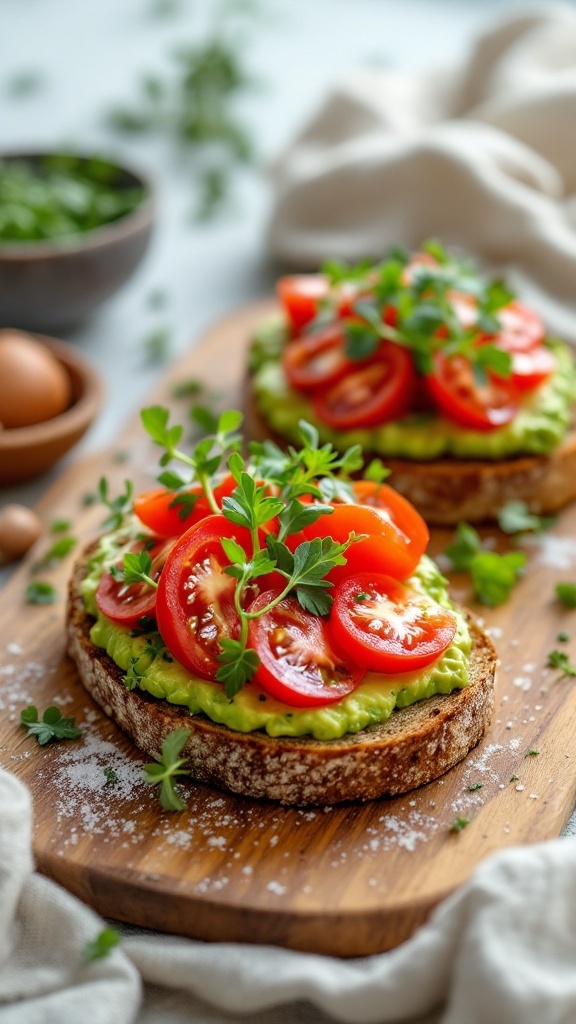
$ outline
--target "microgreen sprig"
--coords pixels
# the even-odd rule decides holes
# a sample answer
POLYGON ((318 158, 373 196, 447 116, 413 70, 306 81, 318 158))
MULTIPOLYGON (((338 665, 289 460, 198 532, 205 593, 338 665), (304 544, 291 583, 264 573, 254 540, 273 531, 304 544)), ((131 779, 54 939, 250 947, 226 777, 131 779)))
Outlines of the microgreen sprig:
POLYGON ((184 767, 188 759, 179 756, 188 739, 190 734, 186 728, 171 731, 162 743, 161 756, 158 762, 150 763, 144 766, 144 780, 150 784, 160 786, 159 796, 161 804, 164 810, 177 811, 182 810, 186 807, 186 803, 180 796, 175 785, 175 779, 179 776, 190 775, 184 767))
POLYGON ((438 242, 424 243, 423 249, 435 262, 415 264, 407 274, 408 255, 396 252, 382 263, 374 265, 363 263, 351 269, 334 262, 324 265, 323 270, 334 289, 336 298, 323 305, 318 319, 323 324, 336 314, 338 292, 348 283, 354 285, 359 296, 353 304, 353 312, 361 319, 346 324, 346 353, 352 360, 362 360, 372 355, 383 341, 392 341, 411 350, 417 369, 424 375, 433 372, 435 352, 442 351, 449 357, 463 355, 471 362, 478 385, 485 385, 489 371, 506 378, 510 375, 512 362, 510 354, 486 340, 479 346, 479 334, 486 336, 495 335, 500 328, 496 312, 511 301, 513 295, 501 281, 480 281, 467 263, 450 257, 438 242), (473 323, 464 325, 457 314, 454 299, 459 294, 474 295, 473 323), (393 308, 395 312, 392 323, 385 311, 393 308))
POLYGON ((73 717, 63 717, 59 708, 53 706, 46 708, 40 720, 37 708, 32 705, 22 710, 20 717, 21 725, 27 728, 29 736, 35 736, 39 745, 45 745, 50 742, 79 738, 82 734, 81 729, 77 727, 73 717))
POLYGON ((164 467, 173 461, 183 463, 190 471, 188 478, 184 478, 173 470, 168 470, 160 475, 159 481, 175 492, 195 481, 200 484, 213 513, 219 513, 220 509, 215 498, 211 479, 224 462, 226 455, 236 451, 240 448, 242 440, 238 430, 242 422, 242 414, 235 410, 228 410, 219 415, 215 431, 202 439, 194 448, 190 456, 180 449, 179 444, 183 434, 183 427, 179 424, 169 426, 169 410, 162 406, 154 406, 142 410, 141 417, 145 429, 155 444, 164 449, 159 464, 164 467))
POLYGON ((515 585, 523 573, 526 562, 526 556, 523 552, 512 551, 501 554, 491 551, 483 550, 480 536, 474 528, 465 522, 458 523, 454 541, 444 550, 455 570, 469 572, 475 597, 483 604, 493 607, 501 604, 506 601, 515 585))

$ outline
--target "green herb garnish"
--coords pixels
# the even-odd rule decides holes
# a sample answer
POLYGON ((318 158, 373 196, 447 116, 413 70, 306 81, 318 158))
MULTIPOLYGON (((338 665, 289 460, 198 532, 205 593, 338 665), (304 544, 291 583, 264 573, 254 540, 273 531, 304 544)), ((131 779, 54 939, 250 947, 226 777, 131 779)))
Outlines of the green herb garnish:
POLYGON ((576 677, 576 666, 572 665, 568 656, 565 652, 557 650, 553 650, 548 653, 546 666, 560 671, 559 679, 570 678, 576 677))
POLYGON ((152 785, 160 785, 159 799, 164 810, 176 811, 183 810, 187 805, 178 793, 174 781, 178 776, 189 775, 188 771, 182 767, 189 759, 178 757, 188 739, 190 734, 187 729, 180 729, 170 732, 162 744, 161 758, 158 763, 151 763, 144 766, 145 781, 152 785))
POLYGON ((471 784, 467 787, 467 788, 469 792, 472 792, 478 790, 483 787, 483 783, 476 782, 471 784))
POLYGON ((36 706, 29 706, 21 712, 20 718, 21 724, 28 729, 28 735, 35 736, 40 746, 50 742, 79 738, 82 734, 81 730, 76 726, 74 718, 70 717, 64 718, 59 708, 54 706, 47 708, 44 712, 40 721, 36 706))
POLYGON ((566 643, 570 641, 570 635, 564 631, 560 631, 556 637, 557 642, 566 643))
POLYGON ((98 490, 98 495, 101 501, 108 509, 110 514, 102 524, 105 529, 118 530, 124 525, 126 518, 132 511, 133 486, 131 480, 124 480, 125 488, 123 492, 115 498, 111 498, 109 494, 109 486, 107 478, 103 477, 99 479, 98 490))
POLYGON ((33 572, 42 571, 57 564, 65 558, 72 551, 76 544, 76 539, 71 536, 65 536, 58 539, 49 549, 32 567, 33 572))
POLYGON ((87 943, 84 947, 83 958, 86 963, 90 963, 108 956, 121 940, 121 936, 119 931, 112 927, 107 927, 98 933, 95 939, 87 943))
POLYGON ((67 533, 70 529, 72 524, 70 520, 65 518, 57 518, 50 523, 50 530, 52 534, 67 533))
POLYGON ((59 595, 55 587, 47 581, 35 580, 27 585, 25 592, 25 599, 27 603, 41 605, 54 603, 58 599, 59 595))
POLYGON ((114 769, 107 767, 104 770, 105 780, 104 787, 115 785, 119 780, 118 776, 114 769))
POLYGON ((540 752, 538 749, 532 748, 528 750, 527 750, 524 756, 525 758, 538 756, 540 752))
POLYGON ((17 243, 61 239, 84 233, 116 220, 135 210, 143 202, 145 191, 127 179, 125 172, 113 164, 95 157, 87 158, 56 154, 51 156, 27 159, 0 160, 0 241, 17 243))
POLYGON ((522 501, 510 501, 501 508, 498 517, 498 523, 503 532, 510 534, 529 532, 539 532, 551 526, 555 521, 554 517, 537 515, 531 512, 527 504, 522 501))
POLYGON ((514 551, 500 555, 495 552, 483 550, 480 537, 476 530, 467 523, 458 524, 454 542, 446 548, 445 553, 457 571, 469 571, 475 596, 480 602, 489 606, 497 606, 507 599, 524 570, 527 556, 523 553, 514 551))
POLYGON ((564 606, 570 609, 576 608, 576 584, 561 582, 555 586, 555 592, 558 599, 564 606))
POLYGON ((471 819, 461 816, 457 816, 450 827, 449 831, 455 833, 461 832, 464 828, 470 824, 471 819))

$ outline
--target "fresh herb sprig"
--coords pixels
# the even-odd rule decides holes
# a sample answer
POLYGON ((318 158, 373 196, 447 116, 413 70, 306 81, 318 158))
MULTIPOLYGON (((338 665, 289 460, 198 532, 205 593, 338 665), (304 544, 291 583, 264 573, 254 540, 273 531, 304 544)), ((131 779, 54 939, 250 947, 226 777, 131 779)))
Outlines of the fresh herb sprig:
POLYGON ((83 958, 86 963, 90 963, 107 957, 118 944, 121 940, 120 931, 110 926, 101 930, 94 939, 86 943, 83 950, 83 958))
POLYGON ((27 728, 29 736, 35 736, 40 746, 53 741, 71 740, 79 738, 82 734, 81 728, 77 728, 74 717, 63 717, 59 708, 53 706, 46 708, 40 720, 37 708, 32 705, 22 711, 20 717, 21 725, 27 728))
MULTIPOLYGON (((347 324, 346 352, 351 359, 362 360, 373 354, 383 341, 392 341, 411 350, 417 370, 424 375, 433 372, 435 352, 441 351, 448 357, 463 355, 471 362, 477 384, 486 385, 489 371, 501 377, 510 377, 512 362, 510 354, 487 340, 478 345, 479 334, 486 336, 495 335, 500 328, 497 312, 514 298, 501 281, 481 281, 466 262, 450 257, 439 243, 430 240, 421 247, 431 260, 413 266, 407 272, 408 255, 396 252, 388 259, 377 265, 361 264, 350 269, 334 261, 322 267, 337 295, 348 284, 352 284, 359 297, 353 303, 353 310, 361 320, 347 324), (455 308, 454 296, 471 295, 474 299, 472 322, 464 325, 455 308), (386 315, 393 309, 394 316, 386 315)), ((319 319, 324 323, 334 315, 337 299, 323 303, 319 319)))
POLYGON ((164 406, 153 406, 142 410, 141 417, 144 428, 155 444, 164 450, 159 463, 164 467, 173 462, 179 462, 188 468, 188 474, 185 478, 172 469, 165 470, 158 478, 166 487, 177 492, 195 481, 200 484, 212 511, 216 514, 221 511, 215 499, 212 479, 224 463, 226 457, 241 447, 242 439, 237 430, 242 421, 242 414, 235 410, 227 410, 218 417, 215 432, 204 437, 193 449, 191 454, 187 454, 179 446, 184 430, 181 424, 169 425, 169 412, 164 406))
POLYGON ((526 556, 523 552, 512 551, 501 554, 491 551, 483 550, 480 537, 475 528, 464 522, 458 524, 454 540, 445 550, 445 554, 450 560, 455 570, 469 572, 475 597, 482 603, 491 607, 498 606, 508 599, 509 595, 523 573, 526 562, 526 556))
POLYGON ((179 794, 174 782, 177 777, 189 775, 188 771, 183 767, 188 759, 179 756, 188 739, 190 734, 186 728, 171 731, 162 743, 161 756, 158 762, 150 763, 144 766, 144 778, 150 785, 160 785, 159 796, 160 802, 164 810, 173 811, 180 811, 186 807, 186 803, 179 794))
POLYGON ((568 655, 566 652, 555 649, 548 653, 546 666, 559 671, 559 680, 576 677, 576 666, 571 663, 568 655))
POLYGON ((100 477, 98 485, 98 495, 100 500, 110 512, 102 525, 104 529, 117 530, 123 526, 128 516, 132 511, 133 483, 127 478, 124 483, 124 490, 121 494, 114 498, 110 497, 109 483, 105 477, 100 477))
MULTIPOLYGON (((224 571, 235 579, 234 604, 240 624, 239 637, 222 639, 217 676, 230 699, 253 677, 260 663, 257 653, 248 646, 249 622, 267 613, 288 596, 294 596, 304 609, 318 616, 328 615, 332 604, 331 583, 326 577, 334 566, 345 564, 345 551, 356 538, 352 533, 343 544, 328 537, 302 541, 292 550, 286 541, 322 516, 334 513, 329 500, 336 496, 345 501, 352 500, 349 476, 363 464, 360 445, 339 454, 330 444, 320 445, 318 430, 304 421, 299 424, 302 446, 283 451, 271 442, 252 443, 248 462, 240 455, 242 414, 231 409, 205 425, 213 428, 187 455, 180 447, 184 427, 170 424, 168 409, 157 405, 142 411, 143 425, 155 444, 163 450, 159 463, 164 468, 171 462, 180 462, 190 470, 187 478, 167 468, 158 479, 175 494, 172 504, 189 513, 189 501, 198 501, 199 495, 184 489, 197 482, 213 513, 221 513, 231 523, 247 530, 250 538, 249 552, 234 538, 223 537, 221 543, 229 564, 224 571), (249 589, 255 581, 273 571, 285 582, 273 600, 257 611, 247 611, 249 589), (214 476, 227 468, 237 486, 231 494, 223 497, 221 510, 214 495, 214 476)), ((143 553, 125 556, 121 574, 125 582, 151 583, 149 558, 143 553)), ((127 686, 138 684, 139 667, 136 661, 129 668, 125 681, 127 686)), ((377 460, 372 465, 373 480, 381 481, 388 472, 377 460)))
POLYGON ((558 600, 567 608, 572 609, 576 608, 576 583, 560 582, 555 587, 555 593, 558 600))

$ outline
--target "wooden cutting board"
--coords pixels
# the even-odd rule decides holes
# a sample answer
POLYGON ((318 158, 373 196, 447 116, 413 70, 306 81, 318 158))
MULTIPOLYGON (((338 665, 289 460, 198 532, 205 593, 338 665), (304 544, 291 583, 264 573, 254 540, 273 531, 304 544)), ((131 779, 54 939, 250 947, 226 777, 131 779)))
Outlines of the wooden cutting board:
MULTIPOLYGON (((144 758, 85 692, 64 650, 64 594, 73 556, 44 574, 60 591, 59 601, 41 608, 23 602, 31 565, 50 543, 43 540, 0 595, 0 764, 29 784, 35 807, 34 848, 39 869, 108 917, 201 939, 267 943, 340 956, 358 956, 388 949, 408 938, 442 899, 468 878, 477 863, 499 848, 557 837, 568 818, 576 796, 576 685, 545 668, 548 650, 561 646, 576 659, 576 612, 565 611, 554 601, 554 582, 573 577, 576 557, 576 510, 575 506, 529 548, 529 571, 505 606, 495 610, 476 609, 491 630, 501 658, 494 721, 485 742, 440 780, 400 798, 334 808, 293 809, 233 796, 198 785, 187 786, 188 809, 174 815, 161 810, 155 792, 140 779, 144 758), (18 723, 21 709, 32 702, 42 711, 54 702, 84 728, 83 740, 39 747, 18 723), (556 642, 559 630, 575 633, 573 645, 556 642), (458 834, 450 829, 457 816, 471 820, 458 834)), ((38 510, 46 524, 56 517, 72 518, 78 545, 94 537, 103 518, 101 507, 84 503, 104 474, 114 495, 129 476, 141 487, 152 486, 158 457, 135 416, 114 447, 71 466, 40 502, 38 510)), ((221 404, 237 408, 247 340, 252 328, 272 307, 262 302, 234 314, 214 327, 167 375, 149 400, 170 405, 179 419, 187 414, 189 399, 174 399, 174 385, 194 376, 219 392, 221 404)), ((453 596, 466 602, 471 599, 465 579, 453 577, 453 596)), ((442 551, 450 534, 436 531, 431 552, 442 551)))

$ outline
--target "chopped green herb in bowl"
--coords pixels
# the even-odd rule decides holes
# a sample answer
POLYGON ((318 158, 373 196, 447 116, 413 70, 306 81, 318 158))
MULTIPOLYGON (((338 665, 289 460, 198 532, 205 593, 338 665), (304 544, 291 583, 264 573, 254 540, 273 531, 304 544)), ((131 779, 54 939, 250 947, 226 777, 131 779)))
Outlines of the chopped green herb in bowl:
POLYGON ((99 156, 61 153, 0 154, 0 320, 20 328, 56 333, 78 323, 97 305, 116 291, 133 272, 145 251, 152 228, 154 209, 152 186, 141 175, 120 164, 99 156))

